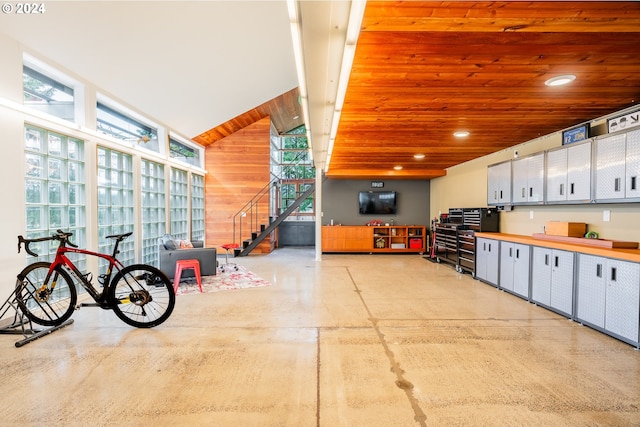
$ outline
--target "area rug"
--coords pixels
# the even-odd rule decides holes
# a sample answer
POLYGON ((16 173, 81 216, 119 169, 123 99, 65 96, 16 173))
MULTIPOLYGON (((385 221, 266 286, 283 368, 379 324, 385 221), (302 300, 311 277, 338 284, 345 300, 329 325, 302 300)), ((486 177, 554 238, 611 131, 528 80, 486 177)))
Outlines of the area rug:
MULTIPOLYGON (((216 292, 230 290, 237 290, 258 287, 271 286, 271 283, 259 277, 241 265, 237 265, 237 270, 223 271, 219 268, 216 275, 202 276, 202 282, 203 292, 216 292)), ((178 288, 177 295, 183 295, 187 294, 200 293, 199 287, 194 277, 181 282, 178 288)))

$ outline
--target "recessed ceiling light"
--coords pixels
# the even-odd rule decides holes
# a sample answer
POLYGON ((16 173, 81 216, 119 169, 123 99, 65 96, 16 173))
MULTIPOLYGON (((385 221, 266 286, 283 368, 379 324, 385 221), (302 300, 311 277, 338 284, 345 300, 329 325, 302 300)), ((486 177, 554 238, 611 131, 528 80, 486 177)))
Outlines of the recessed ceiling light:
POLYGON ((394 170, 402 170, 403 168, 402 166, 398 165, 396 166, 394 166, 394 170))
POLYGON ((299 115, 297 115, 293 117, 293 120, 295 120, 299 119, 299 115))
POLYGON ((425 154, 419 153, 418 154, 414 154, 413 158, 420 160, 425 158, 425 154))
POLYGON ((470 132, 466 131, 455 131, 453 135, 458 138, 461 138, 466 137, 470 135, 470 132))
POLYGON ((576 79, 575 75, 568 74, 566 75, 562 75, 551 78, 545 81, 545 85, 550 86, 558 86, 567 84, 571 82, 576 79))

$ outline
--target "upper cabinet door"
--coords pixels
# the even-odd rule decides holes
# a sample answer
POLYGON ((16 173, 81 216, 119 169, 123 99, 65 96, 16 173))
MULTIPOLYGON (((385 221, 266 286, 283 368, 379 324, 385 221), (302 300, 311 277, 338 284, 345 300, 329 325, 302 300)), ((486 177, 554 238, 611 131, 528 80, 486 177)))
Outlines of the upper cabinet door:
POLYGON ((640 130, 636 130, 626 134, 626 169, 625 192, 626 198, 640 198, 640 130))
POLYGON ((546 192, 547 190, 546 201, 549 202, 559 202, 567 200, 567 173, 568 151, 565 147, 562 149, 555 150, 547 152, 546 192))
POLYGON ((549 151, 547 155, 546 200, 548 203, 569 201, 590 203, 591 195, 591 141, 588 142, 581 143, 564 147, 560 149, 549 151))
POLYGON ((626 196, 625 195, 625 133, 596 139, 596 201, 622 199, 626 196))
POLYGON ((539 153, 534 155, 515 160, 513 162, 513 189, 512 198, 513 204, 539 203, 543 202, 544 174, 544 153, 539 153))
POLYGON ((502 206, 511 204, 511 161, 505 162, 489 166, 487 170, 487 201, 488 205, 495 205, 502 206))
POLYGON ((591 198, 591 155, 592 147, 591 142, 568 147, 567 150, 568 154, 567 159, 567 200, 574 201, 580 201, 589 202, 591 198))

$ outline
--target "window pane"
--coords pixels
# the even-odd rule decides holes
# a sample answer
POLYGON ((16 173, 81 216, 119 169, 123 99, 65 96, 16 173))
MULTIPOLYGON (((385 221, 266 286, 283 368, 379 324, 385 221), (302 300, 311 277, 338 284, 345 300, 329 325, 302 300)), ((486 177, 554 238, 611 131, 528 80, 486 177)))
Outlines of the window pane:
POLYGON ((35 207, 27 206, 26 213, 27 229, 39 229, 43 228, 43 221, 42 223, 43 218, 42 214, 44 209, 41 207, 35 207))
POLYGON ((29 203, 36 203, 34 204, 44 203, 44 200, 42 199, 43 191, 43 181, 27 179, 25 183, 26 202, 29 203))
POLYGON ((48 178, 50 179, 54 179, 59 180, 63 178, 62 171, 62 161, 58 159, 52 159, 50 158, 48 162, 48 178))
POLYGON ((63 187, 61 183, 55 182, 50 182, 48 192, 48 200, 50 204, 61 204, 63 201, 63 193, 62 189, 63 187))
POLYGON ((23 66, 23 81, 24 105, 69 121, 74 121, 74 89, 64 84, 52 77, 39 72, 28 66, 23 66))
POLYGON ((62 138, 58 135, 53 134, 49 134, 48 149, 49 155, 56 156, 61 156, 62 154, 62 138))
POLYGON ((175 159, 192 165, 201 166, 200 157, 200 150, 182 143, 173 138, 169 139, 170 156, 175 159))
POLYGON ((44 160, 42 156, 38 155, 32 154, 27 153, 25 157, 26 161, 26 176, 31 177, 39 177, 37 178, 43 177, 44 160))
POLYGON ((138 120, 126 113, 115 109, 98 102, 97 105, 97 130, 101 133, 123 141, 139 144, 145 148, 156 152, 160 152, 158 142, 157 129, 138 120))

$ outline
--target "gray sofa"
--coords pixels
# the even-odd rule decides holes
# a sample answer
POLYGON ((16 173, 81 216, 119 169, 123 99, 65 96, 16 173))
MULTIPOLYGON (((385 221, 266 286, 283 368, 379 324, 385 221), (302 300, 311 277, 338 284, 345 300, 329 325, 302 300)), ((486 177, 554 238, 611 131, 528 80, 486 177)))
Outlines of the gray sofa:
MULTIPOLYGON (((159 241, 159 269, 163 272, 173 281, 176 269, 176 260, 197 259, 200 264, 200 272, 202 276, 211 275, 215 275, 217 266, 217 257, 216 248, 203 248, 203 241, 195 241, 191 242, 195 248, 178 249, 175 245, 171 245, 165 236, 159 241)), ((193 277, 194 273, 192 269, 183 270, 181 277, 193 277)))

